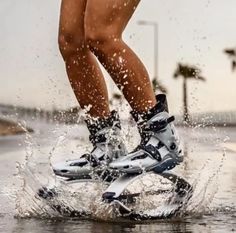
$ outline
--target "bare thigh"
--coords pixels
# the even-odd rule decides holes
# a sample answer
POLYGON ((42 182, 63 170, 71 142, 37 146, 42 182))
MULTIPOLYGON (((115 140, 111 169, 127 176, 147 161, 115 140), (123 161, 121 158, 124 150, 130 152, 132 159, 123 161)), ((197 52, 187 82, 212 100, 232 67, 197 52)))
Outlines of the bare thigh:
POLYGON ((93 31, 95 33, 98 29, 102 32, 105 30, 110 36, 115 37, 121 37, 122 33, 134 12, 140 0, 88 0, 85 15, 85 25, 86 31, 91 35, 93 31))
POLYGON ((88 0, 62 0, 61 7, 60 19, 59 30, 59 45, 62 55, 65 56, 69 53, 72 53, 75 48, 76 47, 80 48, 84 43, 85 39, 84 20, 85 12, 87 1, 88 0))

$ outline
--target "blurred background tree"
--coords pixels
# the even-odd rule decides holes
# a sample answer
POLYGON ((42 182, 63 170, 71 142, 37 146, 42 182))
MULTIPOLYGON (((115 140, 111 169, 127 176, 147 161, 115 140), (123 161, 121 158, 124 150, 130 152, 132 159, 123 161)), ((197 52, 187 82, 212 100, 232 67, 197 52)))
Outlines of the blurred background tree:
POLYGON ((155 93, 158 91, 159 91, 166 94, 168 93, 167 90, 167 88, 156 78, 155 77, 152 81, 153 89, 155 93))
POLYGON ((173 76, 176 80, 178 77, 182 77, 183 79, 183 119, 185 122, 189 122, 190 120, 189 112, 188 108, 188 104, 187 87, 187 80, 194 79, 192 80, 196 80, 205 81, 206 79, 199 74, 201 74, 201 70, 198 68, 194 66, 178 63, 175 71, 173 76))
MULTIPOLYGON (((152 81, 152 83, 153 89, 155 93, 157 92, 161 92, 167 94, 167 88, 156 78, 155 77, 152 81)), ((111 105, 114 101, 119 101, 120 105, 122 102, 122 94, 120 93, 113 93, 110 101, 111 105)))
POLYGON ((224 49, 224 53, 227 54, 231 61, 232 72, 233 71, 235 71, 236 67, 236 48, 227 48, 229 49, 224 49))

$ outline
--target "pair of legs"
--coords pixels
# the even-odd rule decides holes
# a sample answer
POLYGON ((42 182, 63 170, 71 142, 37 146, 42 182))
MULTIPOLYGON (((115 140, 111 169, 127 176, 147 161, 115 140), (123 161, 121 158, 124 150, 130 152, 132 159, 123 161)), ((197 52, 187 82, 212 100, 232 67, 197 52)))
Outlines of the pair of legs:
POLYGON ((103 171, 104 167, 100 165, 107 164, 110 170, 120 171, 126 173, 139 173, 154 170, 158 173, 171 169, 182 161, 181 151, 179 148, 179 141, 172 122, 174 118, 169 116, 166 98, 164 95, 158 96, 158 103, 156 103, 155 95, 150 82, 147 71, 142 63, 135 54, 125 43, 122 39, 122 34, 125 28, 133 14, 140 0, 62 0, 59 37, 60 50, 64 58, 69 79, 75 94, 81 107, 91 106, 88 112, 91 117, 96 119, 86 119, 87 126, 90 133, 90 140, 93 145, 92 151, 88 154, 84 154, 81 158, 56 165, 53 169, 56 174, 65 177, 79 177, 90 176, 91 173, 96 172, 106 175, 103 171), (120 137, 120 122, 118 117, 113 110, 110 114, 107 90, 104 78, 99 66, 97 60, 101 63, 108 72, 116 84, 122 91, 126 99, 129 103, 133 111, 133 116, 137 123, 141 138, 140 144, 134 151, 127 153, 125 146, 120 137))
POLYGON ((107 89, 103 74, 97 62, 97 58, 108 72, 116 84, 123 93, 133 110, 141 113, 147 111, 156 104, 155 94, 152 89, 148 74, 143 64, 135 54, 122 39, 122 34, 125 28, 133 14, 140 0, 62 0, 59 31, 59 47, 65 63, 68 76, 72 87, 79 103, 82 108, 89 107, 89 115, 93 117, 107 117, 110 113, 107 89))

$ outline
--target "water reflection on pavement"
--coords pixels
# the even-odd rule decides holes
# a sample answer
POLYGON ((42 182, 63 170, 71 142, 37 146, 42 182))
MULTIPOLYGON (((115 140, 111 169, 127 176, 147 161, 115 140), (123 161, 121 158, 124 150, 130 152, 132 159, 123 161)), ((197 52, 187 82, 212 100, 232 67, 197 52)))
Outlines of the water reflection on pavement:
MULTIPOLYGON (((42 232, 84 232, 82 233, 93 232, 99 233, 106 232, 204 232, 230 232, 236 230, 236 171, 235 167, 236 163, 236 128, 222 128, 188 129, 180 128, 180 134, 184 138, 185 150, 187 157, 186 161, 182 168, 184 176, 190 179, 196 178, 192 173, 199 174, 200 179, 204 179, 205 173, 210 172, 217 173, 217 181, 216 194, 209 206, 205 206, 204 212, 194 214, 194 212, 182 218, 175 219, 141 223, 131 222, 100 222, 84 220, 56 219, 37 219, 33 218, 27 219, 14 218, 15 210, 14 198, 9 195, 10 190, 20 188, 16 176, 16 161, 23 162, 26 154, 25 136, 19 136, 0 138, 0 186, 0 232, 33 232, 37 233, 42 232), (210 167, 201 172, 201 169, 205 166, 210 167)), ((40 125, 41 131, 32 136, 35 142, 39 148, 51 148, 55 143, 55 139, 64 134, 67 140, 71 141, 72 146, 81 141, 77 134, 81 130, 80 127, 76 127, 49 125, 47 123, 40 125)), ((83 130, 83 137, 87 137, 87 133, 83 130)))

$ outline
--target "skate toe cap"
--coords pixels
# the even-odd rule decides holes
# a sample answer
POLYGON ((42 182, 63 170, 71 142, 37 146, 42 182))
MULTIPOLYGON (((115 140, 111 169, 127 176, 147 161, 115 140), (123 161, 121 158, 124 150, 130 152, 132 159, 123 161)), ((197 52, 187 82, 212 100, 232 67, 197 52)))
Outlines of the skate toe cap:
POLYGON ((55 174, 60 176, 67 177, 75 177, 79 175, 85 174, 89 174, 91 171, 91 167, 88 161, 83 158, 81 158, 81 159, 69 161, 64 162, 60 162, 52 165, 52 168, 55 174))

